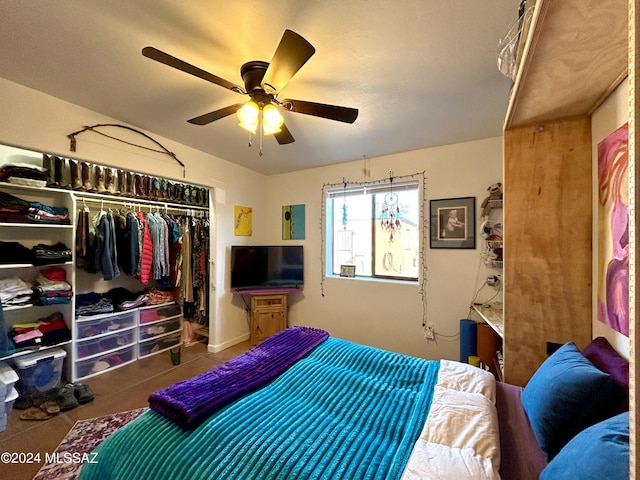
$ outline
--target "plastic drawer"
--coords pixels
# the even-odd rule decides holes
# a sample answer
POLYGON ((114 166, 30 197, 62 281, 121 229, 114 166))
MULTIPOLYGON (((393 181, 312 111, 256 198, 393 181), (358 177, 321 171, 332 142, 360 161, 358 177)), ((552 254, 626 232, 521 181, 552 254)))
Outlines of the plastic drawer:
POLYGON ((177 332, 154 338, 139 343, 139 357, 143 357, 155 354, 164 351, 181 344, 181 331, 177 331, 177 332))
POLYGON ((139 327, 139 340, 147 339, 168 333, 177 331, 181 329, 181 315, 179 317, 143 325, 139 327))
POLYGON ((135 344, 112 352, 107 354, 75 362, 76 378, 84 378, 100 374, 130 363, 136 359, 135 352, 135 344))
POLYGON ((179 316, 182 314, 182 310, 179 304, 175 303, 166 304, 150 307, 145 307, 140 309, 140 323, 142 324, 154 322, 171 317, 179 316))
POLYGON ((87 338, 114 332, 134 326, 136 323, 136 310, 115 313, 114 314, 100 315, 93 318, 89 317, 76 319, 76 336, 78 339, 87 338))
POLYGON ((121 348, 135 343, 135 328, 132 327, 127 330, 120 332, 93 337, 87 340, 80 340, 76 342, 76 358, 80 359, 94 356, 121 348))

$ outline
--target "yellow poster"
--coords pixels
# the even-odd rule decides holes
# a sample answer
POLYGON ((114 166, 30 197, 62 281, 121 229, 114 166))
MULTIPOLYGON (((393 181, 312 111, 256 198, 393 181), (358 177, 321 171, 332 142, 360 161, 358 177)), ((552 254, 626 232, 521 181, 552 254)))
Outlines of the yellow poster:
POLYGON ((252 208, 244 206, 234 206, 234 236, 252 236, 252 208))

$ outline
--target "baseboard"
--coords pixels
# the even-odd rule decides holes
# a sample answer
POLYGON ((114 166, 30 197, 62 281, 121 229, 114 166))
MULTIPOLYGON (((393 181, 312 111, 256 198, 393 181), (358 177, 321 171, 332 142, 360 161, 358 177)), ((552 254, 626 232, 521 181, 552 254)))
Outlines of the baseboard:
POLYGON ((217 345, 208 344, 207 350, 212 353, 216 353, 234 346, 247 340, 250 338, 250 334, 247 333, 217 345))

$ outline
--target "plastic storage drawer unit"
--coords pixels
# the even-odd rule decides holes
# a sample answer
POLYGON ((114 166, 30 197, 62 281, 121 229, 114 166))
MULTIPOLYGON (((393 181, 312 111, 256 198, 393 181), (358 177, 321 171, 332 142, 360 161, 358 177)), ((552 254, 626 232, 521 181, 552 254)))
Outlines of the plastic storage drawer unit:
POLYGON ((139 357, 143 357, 158 353, 180 345, 182 332, 181 330, 174 333, 164 335, 140 342, 139 345, 139 357))
POLYGON ((18 391, 24 396, 31 393, 46 392, 57 387, 61 380, 63 368, 63 362, 66 355, 66 351, 58 348, 54 348, 18 357, 14 359, 18 372, 18 391))
POLYGON ((169 304, 165 304, 152 306, 147 306, 140 309, 140 323, 142 324, 154 322, 165 319, 182 315, 182 310, 179 304, 173 303, 169 304))
POLYGON ((136 311, 128 311, 120 313, 95 315, 95 317, 80 317, 76 319, 76 330, 77 338, 81 339, 114 332, 134 326, 136 323, 136 311))
POLYGON ((76 374, 76 378, 84 378, 123 366, 136 360, 135 353, 135 345, 132 345, 109 353, 102 356, 97 356, 84 359, 75 363, 76 374))
POLYGON ((150 338, 179 330, 182 328, 181 317, 177 317, 166 320, 144 325, 139 327, 139 339, 142 340, 150 338))
POLYGON ((135 330, 132 328, 123 332, 122 332, 85 339, 78 340, 76 344, 77 359, 91 357, 121 348, 135 343, 135 330))
POLYGON ((18 374, 6 363, 0 361, 0 398, 3 398, 10 393, 11 390, 19 380, 18 374))

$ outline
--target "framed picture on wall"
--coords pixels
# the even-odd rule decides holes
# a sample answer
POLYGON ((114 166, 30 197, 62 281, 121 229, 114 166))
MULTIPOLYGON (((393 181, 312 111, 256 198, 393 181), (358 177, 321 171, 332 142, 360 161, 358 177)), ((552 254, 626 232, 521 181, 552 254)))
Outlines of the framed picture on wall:
POLYGON ((475 197, 464 197, 460 198, 454 198, 434 200, 430 200, 430 248, 435 249, 475 249, 476 226, 475 215, 475 197))

